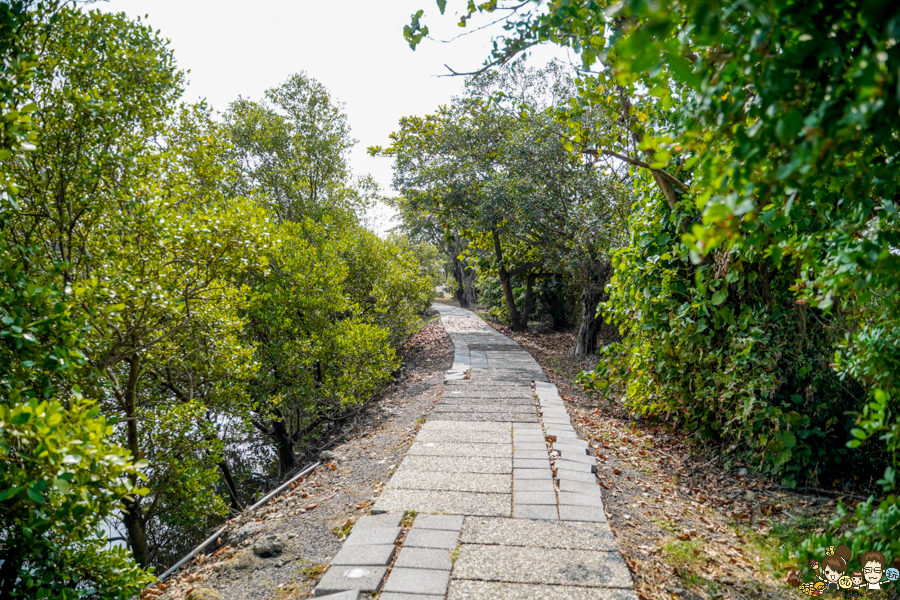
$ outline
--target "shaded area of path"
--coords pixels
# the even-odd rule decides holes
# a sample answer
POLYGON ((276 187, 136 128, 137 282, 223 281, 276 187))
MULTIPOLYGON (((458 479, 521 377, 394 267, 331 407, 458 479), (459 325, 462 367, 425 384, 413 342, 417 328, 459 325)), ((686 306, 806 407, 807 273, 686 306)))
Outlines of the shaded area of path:
POLYGON ((578 439, 554 385, 548 383, 541 369, 527 352, 467 310, 438 304, 444 326, 454 343, 455 355, 441 398, 372 510, 372 516, 361 518, 317 587, 316 596, 344 600, 356 600, 360 593, 381 592, 380 600, 493 600, 542 598, 548 600, 635 599, 630 573, 617 549, 604 512, 601 493, 594 474, 596 463, 586 442, 578 439))

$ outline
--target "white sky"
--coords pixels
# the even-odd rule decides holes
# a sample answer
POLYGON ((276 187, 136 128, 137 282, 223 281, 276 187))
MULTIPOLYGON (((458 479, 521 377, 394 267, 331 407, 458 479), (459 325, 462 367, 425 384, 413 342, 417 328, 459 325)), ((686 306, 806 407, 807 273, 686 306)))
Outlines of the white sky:
MULTIPOLYGON (((415 11, 422 8, 434 39, 446 39, 468 30, 457 27, 453 16, 440 16, 434 0, 153 0, 108 0, 91 6, 107 11, 123 11, 132 18, 146 16, 145 22, 169 38, 180 68, 190 70, 184 99, 190 101, 204 98, 219 112, 240 95, 259 101, 264 90, 282 83, 289 75, 303 70, 326 86, 337 100, 344 102, 354 137, 359 141, 351 156, 351 164, 356 174, 373 174, 385 193, 390 193, 391 159, 369 157, 364 150, 369 146, 389 144, 389 136, 402 116, 425 115, 445 103, 460 90, 462 78, 442 77, 445 62, 457 71, 475 71, 488 55, 491 36, 503 32, 498 28, 469 35, 449 44, 426 40, 413 53, 401 33, 415 11)), ((372 226, 380 232, 391 226, 386 207, 374 214, 372 226)), ((542 47, 533 53, 535 65, 545 62, 560 51, 542 47)), ((448 11, 465 7, 463 0, 448 1, 448 11)))

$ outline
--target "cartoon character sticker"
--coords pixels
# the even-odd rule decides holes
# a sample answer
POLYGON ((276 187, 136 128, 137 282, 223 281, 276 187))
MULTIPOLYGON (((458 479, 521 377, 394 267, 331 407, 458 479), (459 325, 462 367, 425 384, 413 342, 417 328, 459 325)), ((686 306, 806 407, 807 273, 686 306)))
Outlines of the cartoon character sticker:
MULTIPOLYGON (((850 560, 852 553, 851 549, 845 545, 831 546, 822 562, 821 572, 815 573, 819 578, 826 583, 826 589, 829 591, 836 591, 839 589, 849 587, 849 585, 841 585, 840 581, 844 576, 848 568, 848 561, 850 560)), ((848 577, 843 583, 852 583, 852 580, 848 577)))
POLYGON ((854 596, 860 593, 867 595, 865 590, 881 590, 883 585, 900 580, 900 570, 886 567, 887 562, 883 553, 876 551, 865 552, 858 556, 861 568, 850 568, 849 564, 852 557, 852 551, 847 545, 829 546, 822 561, 813 560, 809 563, 813 571, 813 580, 800 584, 799 591, 807 596, 817 596, 830 592, 854 596))
POLYGON ((861 561, 863 568, 863 575, 867 585, 867 589, 874 590, 881 589, 881 584, 887 580, 882 578, 885 564, 885 557, 880 551, 869 551, 862 554, 861 561))

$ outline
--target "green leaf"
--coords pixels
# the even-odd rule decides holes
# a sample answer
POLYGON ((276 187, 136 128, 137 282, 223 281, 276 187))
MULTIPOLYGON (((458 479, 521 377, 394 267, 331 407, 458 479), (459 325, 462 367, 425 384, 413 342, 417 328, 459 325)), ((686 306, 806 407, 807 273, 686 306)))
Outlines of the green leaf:
POLYGON ((437 5, 442 15, 445 13, 446 3, 447 5, 447 0, 437 0, 437 5))
POLYGON ((720 289, 715 292, 712 297, 711 302, 716 306, 720 305, 727 299, 728 295, 724 289, 720 289))

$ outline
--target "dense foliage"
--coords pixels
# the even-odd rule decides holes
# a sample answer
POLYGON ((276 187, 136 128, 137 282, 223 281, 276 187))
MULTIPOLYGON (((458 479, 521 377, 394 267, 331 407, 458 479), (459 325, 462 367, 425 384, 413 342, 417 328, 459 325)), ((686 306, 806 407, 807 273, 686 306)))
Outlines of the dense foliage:
POLYGON ((267 95, 279 110, 241 98, 219 123, 205 104, 179 104, 183 78, 165 41, 152 29, 123 15, 49 4, 5 3, 0 7, 4 63, 13 69, 2 83, 3 145, 0 149, 0 269, 3 279, 0 300, 0 386, 0 596, 25 598, 134 597, 151 578, 149 567, 169 563, 206 535, 207 529, 295 465, 295 459, 372 395, 398 365, 397 349, 417 327, 432 286, 409 249, 365 230, 359 221, 373 191, 369 180, 354 181, 345 160, 352 143, 345 117, 322 85, 301 73, 267 95), (296 425, 303 431, 284 440, 269 431, 296 425), (109 546, 118 536, 128 547, 109 546))
MULTIPOLYGON (((591 353, 599 330, 595 314, 608 273, 609 250, 624 242, 625 223, 631 199, 614 172, 597 169, 580 157, 572 154, 554 129, 554 112, 576 94, 572 83, 557 66, 538 71, 518 64, 498 72, 486 73, 467 82, 466 93, 430 116, 404 118, 385 153, 395 158, 394 187, 401 192, 400 208, 411 228, 422 230, 424 221, 447 232, 445 246, 459 252, 458 239, 465 239, 468 267, 499 280, 503 301, 492 308, 507 318, 515 331, 525 329, 534 313, 535 284, 551 276, 564 277, 581 289, 585 309, 577 353, 591 353)), ((484 297, 490 303, 494 295, 484 297)))
MULTIPOLYGON (((851 520, 871 547, 896 555, 897 538, 885 534, 896 511, 896 473, 900 464, 897 348, 900 317, 896 162, 900 145, 897 131, 900 13, 896 4, 876 2, 769 2, 733 5, 711 2, 558 0, 539 6, 535 3, 468 3, 460 19, 464 27, 479 13, 501 13, 508 33, 496 39, 489 64, 501 64, 532 45, 550 41, 580 53, 582 66, 580 101, 558 115, 581 153, 610 157, 643 171, 641 209, 635 214, 633 245, 620 254, 609 307, 618 313, 625 337, 619 357, 599 366, 600 379, 626 386, 629 404, 644 412, 679 411, 690 429, 712 435, 792 483, 807 480, 831 486, 848 464, 837 462, 853 451, 853 468, 881 469, 884 501, 862 507, 851 520), (586 127, 581 115, 596 110, 619 115, 618 128, 586 127)), ((421 11, 404 32, 413 48, 428 32, 421 11)))

